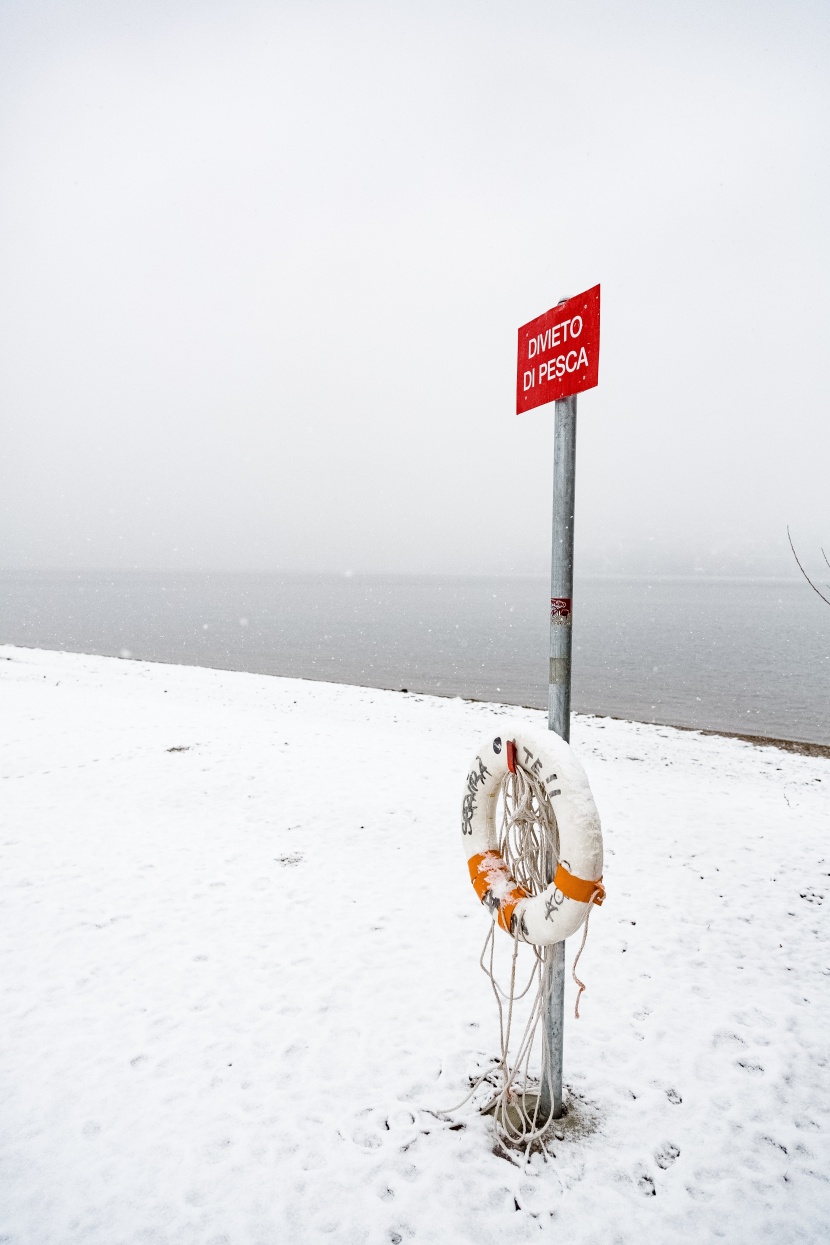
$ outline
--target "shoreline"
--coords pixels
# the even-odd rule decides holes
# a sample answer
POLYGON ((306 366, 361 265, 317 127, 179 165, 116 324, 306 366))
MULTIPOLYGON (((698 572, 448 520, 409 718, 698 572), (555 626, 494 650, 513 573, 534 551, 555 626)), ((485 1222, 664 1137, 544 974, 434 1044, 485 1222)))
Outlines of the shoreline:
MULTIPOLYGON (((821 757, 830 759, 830 745, 805 741, 800 741, 714 729, 681 725, 670 723, 642 722, 641 725, 663 726, 680 731, 696 733, 706 736, 734 739, 760 747, 774 747, 795 754, 813 757, 821 757)), ((579 714, 584 717, 610 717, 616 721, 631 721, 634 719, 624 719, 611 715, 589 714, 579 714)))
MULTIPOLYGON (((492 700, 461 694, 345 682, 329 679, 315 679, 298 675, 268 673, 223 666, 202 666, 197 663, 155 661, 139 657, 97 653, 65 649, 47 649, 42 647, 0 642, 0 648, 14 648, 32 652, 68 653, 81 656, 102 657, 117 661, 140 662, 151 665, 179 667, 259 675, 263 677, 296 679, 303 682, 359 687, 408 695, 433 696, 442 699, 459 699, 470 704, 495 704, 537 712, 545 712, 543 706, 492 700)), ((712 737, 734 739, 759 747, 773 747, 792 754, 818 758, 830 759, 830 745, 806 740, 797 740, 666 722, 649 721, 602 712, 573 710, 574 715, 583 718, 605 719, 642 725, 660 727, 712 737)))

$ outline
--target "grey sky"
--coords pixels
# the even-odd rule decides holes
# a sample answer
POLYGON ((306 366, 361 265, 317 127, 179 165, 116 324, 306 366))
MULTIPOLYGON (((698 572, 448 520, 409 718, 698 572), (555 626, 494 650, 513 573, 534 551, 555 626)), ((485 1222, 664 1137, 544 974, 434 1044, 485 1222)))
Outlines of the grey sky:
POLYGON ((0 8, 0 352, 3 436, 0 565, 545 572, 548 558, 553 408, 514 416, 516 328, 565 296, 602 283, 603 333, 600 386, 579 401, 577 554, 582 570, 660 569, 790 573, 786 522, 808 557, 830 543, 829 250, 830 7, 824 3, 338 3, 6 3, 0 8))

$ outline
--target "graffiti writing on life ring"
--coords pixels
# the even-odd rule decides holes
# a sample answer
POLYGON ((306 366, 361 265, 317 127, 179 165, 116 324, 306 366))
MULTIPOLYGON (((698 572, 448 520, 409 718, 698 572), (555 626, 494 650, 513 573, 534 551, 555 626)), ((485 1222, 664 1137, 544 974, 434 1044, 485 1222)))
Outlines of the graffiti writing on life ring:
POLYGON ((560 890, 556 889, 553 894, 547 897, 545 903, 545 918, 549 920, 554 920, 562 903, 564 902, 565 896, 560 890))
POLYGON ((462 834, 473 834, 471 822, 474 815, 477 791, 491 772, 484 765, 480 757, 476 757, 478 768, 471 771, 467 779, 467 791, 464 797, 462 809, 462 834))
MULTIPOLYGON (((556 888, 552 894, 548 894, 545 901, 545 918, 549 920, 555 920, 559 910, 564 902, 566 897, 560 889, 556 888)), ((569 863, 563 860, 560 862, 565 869, 570 869, 569 863)))

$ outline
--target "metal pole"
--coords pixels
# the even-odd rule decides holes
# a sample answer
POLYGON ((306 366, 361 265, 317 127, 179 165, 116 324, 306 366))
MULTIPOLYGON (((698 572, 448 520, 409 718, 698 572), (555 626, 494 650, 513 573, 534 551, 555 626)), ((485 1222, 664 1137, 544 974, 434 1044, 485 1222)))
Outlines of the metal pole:
POLYGON ((555 403, 554 468, 552 540, 549 693, 549 728, 569 742, 570 730, 573 566, 575 483, 576 417, 577 402, 576 395, 555 403))
MULTIPOLYGON (((575 478, 576 420, 577 398, 572 396, 555 403, 554 466, 552 537, 549 697, 549 728, 569 742, 570 718, 575 478)), ((560 1118, 563 1109, 562 1090, 564 1011, 565 944, 561 941, 546 948, 544 966, 547 1006, 543 1021, 543 1071, 540 1100, 540 1118, 560 1118)), ((555 863, 551 852, 547 862, 548 882, 552 881, 555 863)))

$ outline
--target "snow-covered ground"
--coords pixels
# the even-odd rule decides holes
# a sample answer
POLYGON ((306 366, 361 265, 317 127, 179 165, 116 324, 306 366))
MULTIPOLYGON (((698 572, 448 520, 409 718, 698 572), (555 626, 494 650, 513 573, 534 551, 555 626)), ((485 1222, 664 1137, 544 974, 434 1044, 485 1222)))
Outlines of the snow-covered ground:
POLYGON ((489 1124, 469 1106, 442 1118, 498 1049, 496 1015, 488 981, 477 965, 488 919, 469 883, 459 829, 461 787, 477 742, 508 718, 542 723, 541 714, 393 692, 5 647, 0 650, 0 886, 0 1240, 6 1245, 292 1245, 296 1242, 507 1242, 543 1239, 582 1242, 804 1242, 830 1239, 830 945, 830 762, 731 740, 610 720, 576 719, 573 734, 604 820, 608 900, 594 915, 580 973, 589 985, 576 1023, 570 990, 565 1052, 571 1111, 550 1161, 524 1168, 494 1154, 489 1124))

